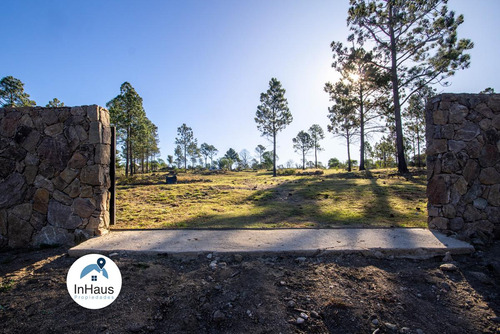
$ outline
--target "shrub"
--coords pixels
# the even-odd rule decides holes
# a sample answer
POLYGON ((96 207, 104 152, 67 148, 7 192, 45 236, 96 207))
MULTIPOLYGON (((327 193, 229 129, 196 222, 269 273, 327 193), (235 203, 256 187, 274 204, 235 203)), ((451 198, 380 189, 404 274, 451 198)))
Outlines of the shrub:
POLYGON ((286 168, 288 169, 281 169, 277 170, 277 175, 285 176, 288 175, 294 175, 296 172, 296 170, 291 168, 286 168))

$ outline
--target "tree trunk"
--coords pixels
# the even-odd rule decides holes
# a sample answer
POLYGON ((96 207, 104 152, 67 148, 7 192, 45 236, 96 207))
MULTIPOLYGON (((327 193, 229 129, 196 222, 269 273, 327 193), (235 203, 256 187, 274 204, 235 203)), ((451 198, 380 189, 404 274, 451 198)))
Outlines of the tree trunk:
POLYGON ((184 145, 184 168, 186 172, 187 169, 187 145, 184 145))
POLYGON ((417 154, 418 152, 417 167, 419 168, 421 167, 421 163, 420 146, 420 141, 418 127, 417 129, 417 154))
POLYGON ((317 145, 316 141, 314 145, 315 155, 315 166, 316 170, 318 168, 317 157, 317 145))
POLYGON ((360 82, 360 136, 360 159, 359 170, 365 170, 365 158, 364 160, 365 152, 365 148, 364 127, 364 109, 363 94, 362 85, 360 82))
POLYGON ((125 177, 128 177, 129 169, 129 160, 130 156, 129 152, 130 146, 130 130, 127 126, 127 138, 125 141, 126 148, 125 149, 125 177))
POLYGON ((350 147, 350 136, 348 132, 346 137, 347 141, 347 148, 348 162, 348 166, 347 171, 350 172, 351 172, 352 169, 351 166, 350 147))
POLYGON ((132 140, 130 140, 130 171, 130 175, 133 176, 135 172, 135 165, 133 153, 132 140))
POLYGON ((409 173, 404 153, 403 133, 402 128, 401 113, 401 109, 399 91, 398 75, 397 70, 397 63, 396 44, 393 25, 393 9, 392 2, 388 2, 389 10, 389 25, 391 59, 391 78, 393 94, 394 110, 395 119, 396 127, 396 145, 398 161, 398 170, 400 174, 409 173))
POLYGON ((303 168, 301 169, 305 170, 305 152, 303 149, 303 168))
POLYGON ((275 177, 277 176, 276 169, 276 133, 274 130, 273 135, 273 177, 275 177))

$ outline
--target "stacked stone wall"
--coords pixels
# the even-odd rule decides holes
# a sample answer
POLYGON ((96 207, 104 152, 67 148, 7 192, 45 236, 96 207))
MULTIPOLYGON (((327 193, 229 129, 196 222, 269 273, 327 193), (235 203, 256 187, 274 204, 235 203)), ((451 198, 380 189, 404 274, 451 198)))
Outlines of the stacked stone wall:
POLYGON ((428 185, 427 189, 428 203, 428 216, 429 228, 457 235, 458 237, 478 243, 482 243, 500 235, 500 94, 442 94, 429 101, 426 108, 427 163, 428 185))
POLYGON ((93 236, 105 233, 109 227, 109 191, 110 181, 109 174, 111 134, 109 123, 109 114, 107 110, 95 105, 90 106, 51 108, 34 107, 12 108, 0 108, 0 248, 8 246, 16 248, 33 246, 61 244, 72 245, 93 236))

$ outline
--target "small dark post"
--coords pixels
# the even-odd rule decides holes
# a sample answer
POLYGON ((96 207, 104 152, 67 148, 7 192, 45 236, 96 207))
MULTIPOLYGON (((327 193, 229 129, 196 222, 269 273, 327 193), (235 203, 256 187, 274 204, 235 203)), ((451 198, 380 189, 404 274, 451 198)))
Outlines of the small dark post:
POLYGON ((116 175, 116 127, 111 126, 111 137, 110 172, 110 184, 111 182, 110 189, 110 206, 109 210, 110 214, 110 225, 115 225, 116 215, 116 175))

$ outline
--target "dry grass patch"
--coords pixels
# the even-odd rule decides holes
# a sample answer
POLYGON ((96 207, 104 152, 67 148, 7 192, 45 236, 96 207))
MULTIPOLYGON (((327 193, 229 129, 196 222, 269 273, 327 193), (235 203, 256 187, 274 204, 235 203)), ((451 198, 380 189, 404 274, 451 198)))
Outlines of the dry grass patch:
POLYGON ((234 172, 218 175, 178 174, 178 184, 170 185, 164 184, 165 174, 142 176, 136 180, 137 184, 119 185, 117 191, 117 224, 114 228, 263 228, 296 227, 373 226, 391 226, 422 227, 426 226, 426 216, 425 177, 417 176, 412 181, 399 177, 387 178, 387 171, 373 171, 367 175, 363 173, 341 173, 327 170, 324 175, 304 176, 291 175, 274 178, 268 172, 234 172))

